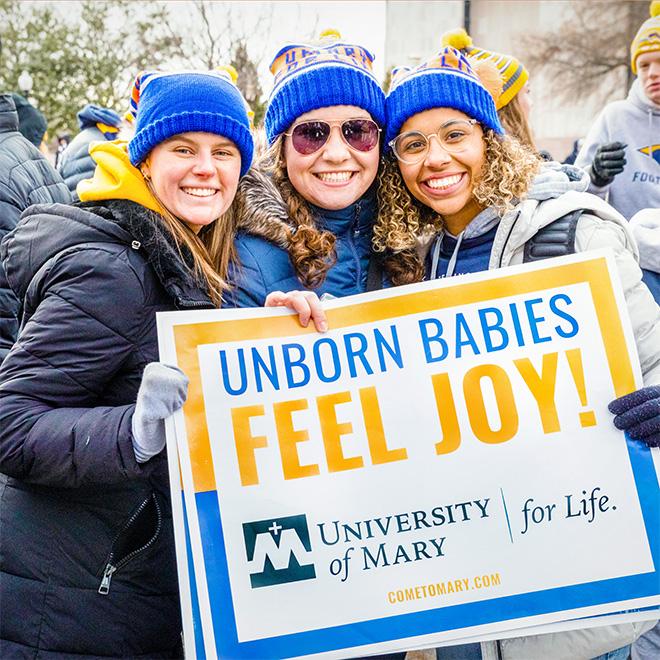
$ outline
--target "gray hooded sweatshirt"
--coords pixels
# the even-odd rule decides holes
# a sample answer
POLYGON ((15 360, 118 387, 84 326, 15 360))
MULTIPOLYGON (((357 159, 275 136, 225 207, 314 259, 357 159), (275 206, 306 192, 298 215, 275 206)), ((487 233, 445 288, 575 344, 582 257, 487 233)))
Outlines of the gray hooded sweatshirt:
POLYGON ((626 99, 608 104, 599 115, 589 132, 575 161, 575 165, 587 169, 591 164, 598 146, 610 142, 619 141, 627 144, 625 151, 627 163, 623 172, 615 177, 611 184, 602 188, 591 185, 589 191, 606 199, 628 220, 638 211, 645 208, 660 208, 660 107, 649 100, 644 93, 639 80, 635 80, 626 99))

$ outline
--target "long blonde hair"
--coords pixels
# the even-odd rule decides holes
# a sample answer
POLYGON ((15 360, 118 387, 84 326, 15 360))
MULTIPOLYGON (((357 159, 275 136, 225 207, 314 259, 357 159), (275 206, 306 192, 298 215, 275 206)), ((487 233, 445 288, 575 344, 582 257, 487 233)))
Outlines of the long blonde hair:
POLYGON ((217 307, 221 306, 223 295, 229 288, 227 281, 229 263, 235 259, 234 241, 237 224, 237 216, 234 200, 226 212, 211 224, 205 227, 196 235, 185 222, 169 211, 154 190, 151 180, 145 177, 145 181, 149 190, 162 208, 162 212, 153 214, 157 221, 162 222, 173 238, 182 261, 191 267, 193 275, 199 283, 205 286, 212 301, 217 307))
MULTIPOLYGON (((395 157, 391 153, 385 156, 384 165, 379 178, 378 212, 373 235, 373 249, 385 255, 384 267, 394 285, 422 281, 424 274, 424 263, 415 249, 419 238, 425 233, 438 231, 444 227, 442 217, 416 199, 406 188, 395 157)), ((501 214, 512 208, 526 195, 534 177, 540 169, 541 162, 537 155, 514 138, 497 134, 489 129, 485 129, 483 136, 485 151, 484 165, 472 192, 475 199, 483 207, 495 207, 501 214)))
POLYGON ((498 111, 498 115, 503 126, 506 132, 532 151, 537 151, 532 132, 531 127, 520 105, 519 97, 517 94, 512 100, 498 111))

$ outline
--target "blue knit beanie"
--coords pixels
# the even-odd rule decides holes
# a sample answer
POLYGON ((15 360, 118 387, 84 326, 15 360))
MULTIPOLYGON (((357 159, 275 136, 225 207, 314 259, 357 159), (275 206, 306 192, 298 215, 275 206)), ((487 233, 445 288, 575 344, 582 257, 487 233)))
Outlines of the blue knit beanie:
POLYGON ((321 33, 321 41, 317 45, 301 44, 290 44, 281 49, 274 58, 269 68, 274 76, 274 87, 270 95, 264 121, 268 141, 272 144, 278 136, 289 128, 300 115, 315 109, 336 105, 352 105, 366 110, 377 124, 383 126, 385 121, 385 100, 384 93, 372 72, 373 55, 359 45, 352 45, 340 41, 340 33, 329 30, 321 33))
POLYGON ((477 75, 464 55, 452 47, 445 47, 436 56, 414 68, 406 67, 399 67, 392 72, 391 88, 386 100, 387 124, 385 141, 386 145, 397 136, 402 126, 411 116, 430 109, 443 107, 456 109, 477 120, 481 125, 503 135, 504 130, 498 117, 494 98, 477 75))
POLYGON ((77 114, 78 123, 81 131, 98 123, 117 128, 121 125, 121 118, 118 113, 111 109, 92 104, 86 104, 77 114))
POLYGON ((187 132, 206 132, 221 135, 233 141, 241 154, 241 177, 247 172, 252 162, 254 148, 245 101, 226 73, 217 71, 205 72, 179 72, 175 73, 143 72, 136 78, 131 97, 131 111, 135 116, 135 133, 128 145, 129 159, 136 168, 156 145, 176 135, 187 132))

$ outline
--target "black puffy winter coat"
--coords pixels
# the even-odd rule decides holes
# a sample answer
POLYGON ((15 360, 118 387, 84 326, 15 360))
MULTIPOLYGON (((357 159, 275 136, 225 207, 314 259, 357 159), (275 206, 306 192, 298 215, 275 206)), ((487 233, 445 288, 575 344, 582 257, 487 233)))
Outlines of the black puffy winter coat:
MULTIPOLYGON (((71 202, 71 195, 63 180, 39 150, 18 132, 18 119, 13 98, 10 94, 2 94, 0 98, 0 239, 15 227, 23 211, 32 204, 57 202, 66 203, 71 202)), ((3 268, 0 265, 0 364, 15 341, 18 328, 17 314, 19 309, 19 302, 7 283, 3 268)))
POLYGON ((66 206, 57 204, 32 207, 2 244, 0 252, 11 285, 24 302, 26 322, 17 342, 0 369, 0 470, 5 476, 0 483, 0 604, 0 658, 116 657, 129 658, 173 657, 179 653, 181 630, 167 466, 164 452, 142 465, 136 462, 132 446, 131 419, 144 365, 158 359, 155 312, 165 310, 212 307, 204 290, 196 283, 154 215, 134 202, 114 201, 66 206))

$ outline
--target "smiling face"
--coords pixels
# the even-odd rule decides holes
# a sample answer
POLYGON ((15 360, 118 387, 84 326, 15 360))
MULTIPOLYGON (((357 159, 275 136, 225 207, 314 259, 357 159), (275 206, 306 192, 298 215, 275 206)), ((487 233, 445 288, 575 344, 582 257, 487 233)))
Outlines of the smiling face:
POLYGON ((377 175, 380 153, 378 146, 366 152, 356 150, 348 146, 341 134, 340 123, 349 119, 371 119, 371 115, 366 111, 355 106, 338 105, 321 108, 300 115, 293 124, 317 120, 333 123, 328 141, 317 151, 308 155, 303 155, 294 150, 290 136, 284 138, 284 156, 288 177, 295 190, 307 201, 321 208, 329 210, 337 210, 345 208, 359 199, 373 183, 377 175))
POLYGON ((239 150, 231 140, 216 134, 200 132, 190 132, 177 135, 157 145, 148 155, 141 167, 142 172, 151 179, 153 189, 161 203, 174 215, 184 222, 196 233, 219 218, 230 206, 235 196, 240 175, 241 159, 239 150))
POLYGON ((660 50, 656 50, 640 54, 637 58, 636 63, 638 74, 642 87, 647 98, 657 105, 660 105, 660 50))
MULTIPOLYGON (((481 128, 477 125, 475 131, 460 152, 450 153, 443 149, 438 140, 432 137, 426 158, 415 164, 398 163, 401 174, 407 188, 415 198, 441 215, 449 231, 454 235, 460 233, 481 209, 472 193, 485 161, 485 145, 481 128)), ((471 118, 461 112, 448 108, 435 108, 417 114, 409 118, 400 129, 400 134, 412 131, 418 131, 428 135, 436 133, 442 125, 455 119, 466 120, 471 118)))

